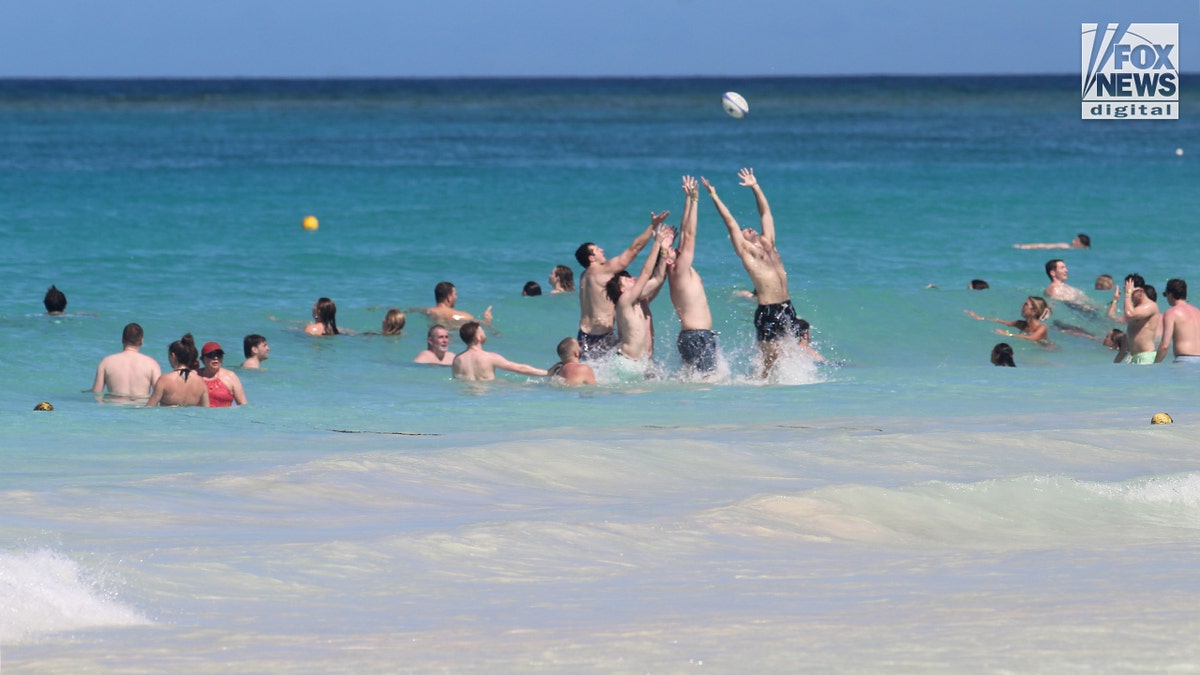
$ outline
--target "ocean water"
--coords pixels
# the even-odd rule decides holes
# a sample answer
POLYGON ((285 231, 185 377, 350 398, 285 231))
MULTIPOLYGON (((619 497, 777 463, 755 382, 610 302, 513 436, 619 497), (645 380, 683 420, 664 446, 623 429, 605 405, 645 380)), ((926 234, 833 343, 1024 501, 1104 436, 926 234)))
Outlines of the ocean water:
MULTIPOLYGON (((1120 367, 1098 342, 1055 332, 1050 348, 1015 341, 1017 369, 989 365, 996 324, 973 321, 962 310, 1016 319, 1025 296, 1042 294, 1045 260, 1059 256, 1100 307, 1112 294, 1090 290, 1096 275, 1140 273, 1160 291, 1171 276, 1199 282, 1200 107, 1186 89, 1179 122, 1081 122, 1074 76, 1027 78, 297 81, 0 81, 0 254, 9 298, 0 315, 0 666, 11 672, 581 672, 1196 670, 1199 664, 1200 545, 1200 371, 1182 366, 1120 367), (516 361, 549 366, 558 340, 576 332, 579 302, 571 294, 521 298, 524 281, 542 281, 585 240, 619 252, 658 210, 682 211, 681 174, 708 176, 741 223, 757 225, 753 198, 735 174, 752 165, 771 203, 793 300, 832 367, 793 359, 769 383, 756 379, 748 281, 708 200, 700 200, 698 256, 728 369, 716 383, 678 378, 677 324, 666 292, 654 302, 658 379, 568 390, 516 375, 481 385, 453 382, 445 369, 411 364, 427 325, 413 314, 404 336, 305 337, 300 330, 318 296, 336 300, 339 327, 376 333, 386 309, 430 306, 437 281, 454 281, 463 310, 496 314, 488 347, 516 361), (185 332, 223 344, 234 365, 242 335, 263 333, 273 348, 262 372, 240 372, 251 404, 234 410, 144 409, 99 401, 86 389, 130 320, 146 328, 145 352, 166 364, 166 346, 185 332), (1079 231, 1092 236, 1092 250, 1017 251, 1014 242, 1067 241, 1079 231), (39 300, 51 283, 68 294, 68 316, 45 317, 39 300), (723 90, 746 95, 752 114, 734 121, 719 109, 723 90), (1170 412, 1174 425, 1148 425, 1157 411, 1170 412), (988 279, 989 291, 967 291, 970 278, 988 279), (309 213, 321 220, 317 232, 300 228, 309 213)), ((1112 322, 1057 304, 1052 318, 1103 334, 1112 322)))

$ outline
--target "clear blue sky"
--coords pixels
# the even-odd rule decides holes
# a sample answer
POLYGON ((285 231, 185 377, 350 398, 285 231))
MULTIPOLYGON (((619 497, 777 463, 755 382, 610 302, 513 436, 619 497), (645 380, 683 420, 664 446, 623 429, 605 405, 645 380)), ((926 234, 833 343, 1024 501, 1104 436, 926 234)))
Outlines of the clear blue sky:
POLYGON ((311 77, 762 75, 1033 73, 1079 73, 1081 21, 1179 22, 1183 71, 1200 71, 1200 0, 893 0, 870 2, 858 0, 400 0, 7 0, 0 8, 0 77, 311 77))

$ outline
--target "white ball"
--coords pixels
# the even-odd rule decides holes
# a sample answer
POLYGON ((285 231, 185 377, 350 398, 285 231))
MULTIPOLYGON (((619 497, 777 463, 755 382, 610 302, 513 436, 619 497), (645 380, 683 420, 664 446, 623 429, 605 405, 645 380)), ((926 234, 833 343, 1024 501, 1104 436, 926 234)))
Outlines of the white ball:
POLYGON ((1174 151, 1177 156, 1181 156, 1184 154, 1184 150, 1182 148, 1178 148, 1174 151))
POLYGON ((738 119, 745 117, 749 112, 748 102, 739 94, 735 92, 726 92, 722 98, 722 105, 726 113, 732 117, 738 119))

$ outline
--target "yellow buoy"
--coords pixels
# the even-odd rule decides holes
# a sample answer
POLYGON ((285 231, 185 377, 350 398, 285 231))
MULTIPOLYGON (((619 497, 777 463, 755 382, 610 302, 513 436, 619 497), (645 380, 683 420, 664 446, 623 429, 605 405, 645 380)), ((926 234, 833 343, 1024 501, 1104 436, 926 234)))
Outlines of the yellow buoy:
POLYGON ((1151 420, 1151 424, 1169 424, 1174 423, 1170 415, 1164 412, 1154 414, 1151 420))
POLYGON ((305 230, 317 230, 319 226, 318 219, 312 215, 307 215, 303 220, 302 225, 305 230))

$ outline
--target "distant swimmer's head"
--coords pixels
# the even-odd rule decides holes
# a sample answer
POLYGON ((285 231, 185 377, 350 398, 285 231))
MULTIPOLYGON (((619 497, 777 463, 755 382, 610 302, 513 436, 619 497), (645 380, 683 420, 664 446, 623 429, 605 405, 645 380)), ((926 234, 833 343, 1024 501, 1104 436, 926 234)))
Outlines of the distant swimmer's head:
POLYGON ((622 270, 609 279, 605 286, 605 293, 609 300, 614 304, 618 302, 626 289, 637 281, 627 271, 622 270))
POLYGON ((382 333, 385 335, 400 335, 406 323, 406 316, 404 312, 395 308, 393 308, 388 311, 383 320, 382 327, 382 333))
POLYGON ((1151 424, 1169 424, 1174 423, 1170 415, 1164 412, 1160 412, 1153 415, 1151 420, 1151 424))
POLYGON ((447 304, 452 307, 455 303, 457 298, 456 293, 456 288, 453 283, 446 281, 442 281, 437 284, 434 289, 435 295, 435 304, 447 304))
POLYGON ((557 351, 560 361, 567 362, 578 358, 581 353, 581 348, 576 338, 567 337, 560 342, 557 347, 557 351))
POLYGON ((264 336, 256 334, 249 334, 244 337, 243 346, 244 355, 247 359, 253 356, 258 356, 260 360, 264 360, 268 358, 269 347, 267 344, 267 340, 264 336))
POLYGON ((330 298, 322 297, 314 304, 313 313, 313 317, 316 322, 323 324, 324 328, 323 335, 334 335, 339 334, 336 322, 336 314, 337 310, 336 305, 330 298))
POLYGON ((594 263, 603 264, 607 261, 604 250, 593 242, 585 242, 578 247, 575 253, 575 257, 577 261, 585 270, 594 263))
POLYGON ((1097 277, 1094 286, 1095 290, 1112 290, 1114 287, 1114 280, 1112 276, 1108 274, 1102 274, 1097 277))
POLYGON ((1062 259, 1053 259, 1046 262, 1045 267, 1045 271, 1048 277, 1052 280, 1065 281, 1067 277, 1067 267, 1065 263, 1062 259))
POLYGON ((1114 328, 1110 332, 1106 334, 1102 341, 1102 344, 1111 349, 1120 349, 1125 337, 1124 332, 1119 329, 1114 328))
POLYGON ((1014 354, 1012 347, 1007 343, 1002 342, 995 345, 991 353, 991 362, 994 366, 1009 367, 1015 367, 1014 354))
POLYGON ((144 332, 141 326, 136 323, 128 323, 123 330, 122 341, 123 346, 135 347, 139 347, 143 344, 144 338, 144 332))
POLYGON ((1090 238, 1087 234, 1079 233, 1071 242, 1070 244, 1072 248, 1090 248, 1090 238))
POLYGON ((811 324, 806 319, 797 319, 794 324, 797 337, 802 343, 809 341, 811 324))
POLYGON ((990 288, 989 284, 985 280, 979 279, 972 279, 968 287, 973 290, 984 290, 990 288))
POLYGON ((1047 302, 1044 298, 1037 296, 1029 296, 1022 307, 1022 316, 1028 319, 1033 318, 1043 321, 1047 319, 1051 314, 1051 310, 1047 302))
POLYGON ((64 293, 52 285, 47 291, 43 299, 44 306, 48 314, 60 314, 64 312, 67 305, 67 300, 64 293))
POLYGON ((1184 279, 1174 278, 1167 281, 1165 289, 1165 294, 1168 299, 1183 300, 1187 300, 1187 285, 1184 279))
POLYGON ((542 290, 540 284, 532 280, 525 283, 522 292, 522 296, 538 296, 542 295, 542 290))
POLYGON ((551 284, 555 291, 564 292, 572 292, 576 290, 575 287, 573 271, 565 265, 557 265, 552 271, 549 278, 551 284))
POLYGON ((1140 290, 1144 294, 1145 298, 1152 302, 1157 302, 1158 295, 1156 289, 1153 285, 1145 284, 1140 290))
POLYGON ((1145 282, 1143 276, 1137 273, 1133 273, 1126 276, 1124 280, 1128 282, 1132 281, 1135 288, 1141 288, 1145 286, 1145 282))
POLYGON ((486 342, 486 334, 483 327, 476 321, 471 321, 464 324, 460 327, 460 337, 464 343, 469 346, 486 342))
POLYGON ((443 326, 439 324, 431 325, 427 334, 427 344, 431 351, 446 351, 449 345, 450 337, 448 330, 443 326))
POLYGON ((46 401, 42 401, 35 405, 33 411, 53 411, 54 409, 53 405, 46 401))

